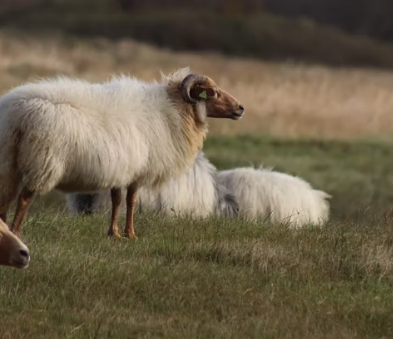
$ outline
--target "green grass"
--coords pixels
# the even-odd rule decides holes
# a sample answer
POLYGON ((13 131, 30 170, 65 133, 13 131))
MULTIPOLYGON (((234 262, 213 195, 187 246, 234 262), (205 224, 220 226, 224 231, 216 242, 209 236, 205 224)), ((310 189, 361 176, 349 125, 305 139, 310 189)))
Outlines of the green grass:
POLYGON ((209 138, 206 144, 206 154, 220 169, 262 162, 279 170, 303 176, 315 186, 332 194, 332 220, 323 229, 310 228, 294 231, 281 226, 255 225, 236 220, 214 219, 203 221, 169 218, 156 215, 136 215, 138 241, 107 239, 108 215, 75 218, 64 215, 57 196, 37 199, 22 230, 22 235, 32 251, 31 267, 23 271, 0 267, 0 338, 259 338, 393 338, 393 227, 390 212, 393 195, 393 178, 390 172, 393 149, 391 141, 337 141, 285 140, 244 136, 234 138, 209 138))

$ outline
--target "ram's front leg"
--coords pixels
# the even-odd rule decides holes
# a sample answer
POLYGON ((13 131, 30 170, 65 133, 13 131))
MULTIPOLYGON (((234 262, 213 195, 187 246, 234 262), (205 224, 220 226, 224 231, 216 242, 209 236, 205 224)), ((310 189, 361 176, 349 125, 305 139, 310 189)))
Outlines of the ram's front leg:
POLYGON ((111 191, 112 211, 111 221, 111 225, 108 231, 108 236, 114 236, 120 239, 120 235, 118 231, 118 215, 119 209, 121 202, 121 189, 116 188, 112 188, 111 191))
POLYGON ((18 201, 14 218, 13 222, 10 229, 13 233, 19 237, 20 237, 20 231, 23 221, 25 218, 27 214, 28 209, 31 203, 32 199, 34 195, 34 191, 31 191, 25 187, 21 190, 21 191, 18 198, 18 201))
POLYGON ((127 204, 126 215, 125 237, 131 238, 138 239, 134 232, 133 221, 134 208, 136 203, 137 197, 137 186, 135 183, 130 185, 127 189, 126 204, 127 204))

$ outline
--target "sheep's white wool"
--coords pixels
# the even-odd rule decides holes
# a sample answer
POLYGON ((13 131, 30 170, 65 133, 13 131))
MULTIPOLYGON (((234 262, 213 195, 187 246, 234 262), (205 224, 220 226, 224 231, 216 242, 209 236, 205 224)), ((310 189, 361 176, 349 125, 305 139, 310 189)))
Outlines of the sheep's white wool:
POLYGON ((320 225, 327 221, 329 214, 329 203, 325 200, 331 197, 323 191, 315 190, 307 182, 300 178, 266 169, 242 168, 238 168, 219 172, 218 177, 222 182, 235 196, 239 204, 239 215, 248 220, 265 220, 274 223, 283 223, 294 227, 309 224, 313 224, 320 225))
MULTIPOLYGON (((204 153, 200 151, 195 160, 193 167, 189 169, 186 173, 176 178, 172 178, 161 190, 156 190, 145 187, 141 187, 138 193, 137 207, 140 211, 145 209, 158 212, 159 211, 169 215, 184 215, 194 217, 206 217, 213 214, 222 215, 235 215, 237 212, 237 204, 234 198, 224 186, 217 182, 216 173, 216 168, 205 158, 204 153)), ((109 210, 111 205, 110 191, 106 191, 92 195, 80 194, 67 194, 67 201, 71 213, 76 214, 82 212, 93 212, 109 210)))
MULTIPOLYGON (((44 193, 56 188, 66 192, 79 191, 85 192, 103 190, 115 187, 125 187, 134 182, 154 187, 183 172, 190 167, 196 151, 190 151, 190 135, 184 135, 184 115, 180 114, 167 92, 168 81, 179 82, 189 73, 189 69, 185 68, 171 75, 162 83, 145 83, 134 78, 124 77, 114 78, 105 84, 95 84, 63 77, 20 86, 5 94, 0 100, 0 204, 10 200, 10 195, 14 195, 18 185, 22 184, 30 190, 44 193)), ((197 137, 203 138, 206 132, 203 126, 197 137)))

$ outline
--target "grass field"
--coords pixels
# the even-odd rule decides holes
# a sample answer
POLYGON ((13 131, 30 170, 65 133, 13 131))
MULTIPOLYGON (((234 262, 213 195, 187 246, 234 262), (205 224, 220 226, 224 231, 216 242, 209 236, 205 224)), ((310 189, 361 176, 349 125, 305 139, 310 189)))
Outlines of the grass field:
POLYGON ((137 241, 107 239, 108 215, 79 218, 67 217, 63 196, 57 193, 36 199, 22 230, 22 236, 32 251, 31 267, 23 271, 0 267, 0 338, 249 338, 393 338, 393 212, 393 175, 392 171, 393 141, 390 134, 393 130, 393 74, 388 72, 356 69, 333 69, 295 64, 268 63, 254 60, 225 58, 219 55, 175 53, 126 40, 115 43, 104 39, 83 40, 66 37, 38 37, 19 32, 0 31, 0 93, 13 86, 38 77, 59 74, 82 77, 91 81, 105 81, 111 73, 128 72, 147 80, 159 77, 159 70, 170 71, 177 67, 189 65, 196 71, 209 74, 224 88, 238 97, 246 107, 246 116, 239 122, 214 121, 205 146, 206 155, 220 169, 260 164, 303 177, 315 187, 333 195, 331 220, 324 228, 310 228, 294 231, 279 225, 250 224, 237 220, 214 219, 195 221, 145 214, 136 216, 137 241))
POLYGON ((360 141, 327 142, 239 136, 235 137, 211 137, 206 144, 206 153, 219 168, 263 163, 304 177, 317 187, 332 193, 332 220, 322 229, 308 228, 295 232, 282 226, 254 225, 235 220, 213 219, 205 221, 194 221, 142 214, 136 216, 138 241, 106 239, 108 216, 76 218, 65 216, 63 202, 58 195, 36 201, 22 232, 32 251, 32 263, 26 271, 0 268, 0 338, 133 338, 137 337, 202 338, 389 338, 393 336, 393 299, 391 291, 393 287, 393 239, 391 205, 393 198, 393 176, 391 172, 392 142, 360 141))

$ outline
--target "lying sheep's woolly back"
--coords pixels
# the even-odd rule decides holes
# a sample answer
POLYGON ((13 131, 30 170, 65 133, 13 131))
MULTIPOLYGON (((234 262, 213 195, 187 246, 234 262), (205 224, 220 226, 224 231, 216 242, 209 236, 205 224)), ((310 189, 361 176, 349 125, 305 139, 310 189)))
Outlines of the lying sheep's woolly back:
MULTIPOLYGON (((222 215, 233 216, 237 214, 238 205, 233 195, 222 185, 217 180, 216 168, 207 160, 202 151, 200 151, 195 160, 193 167, 180 177, 171 179, 162 189, 157 191, 143 187, 139 190, 137 205, 139 210, 145 210, 160 211, 170 215, 184 215, 203 218, 213 214, 222 215)), ((88 214, 100 211, 106 211, 110 209, 111 204, 110 191, 93 194, 67 194, 67 200, 69 209, 72 214, 84 213, 88 214)))
POLYGON ((238 168, 219 172, 218 177, 222 182, 235 196, 239 204, 239 215, 248 220, 265 220, 274 223, 283 223, 292 226, 301 226, 309 223, 319 225, 327 221, 329 214, 329 203, 325 200, 331 197, 323 191, 315 190, 307 182, 300 178, 266 169, 242 168, 238 168))
MULTIPOLYGON (((91 84, 85 81, 60 78, 20 86, 0 98, 0 203, 9 204, 10 195, 15 195, 20 184, 30 190, 44 193, 56 188, 66 192, 79 191, 94 191, 126 186, 134 182, 151 186, 159 186, 170 178, 178 175, 190 167, 198 149, 202 147, 207 128, 205 110, 201 109, 195 114, 195 107, 183 105, 179 89, 182 81, 189 73, 189 68, 174 73, 162 82, 145 83, 134 78, 122 77, 115 78, 105 84, 91 84)), ((0 206, 0 211, 7 206, 0 206)))

